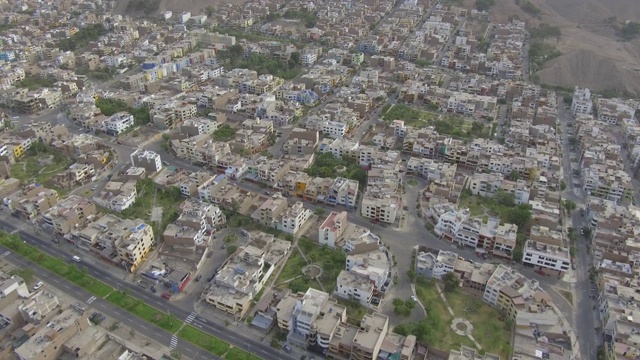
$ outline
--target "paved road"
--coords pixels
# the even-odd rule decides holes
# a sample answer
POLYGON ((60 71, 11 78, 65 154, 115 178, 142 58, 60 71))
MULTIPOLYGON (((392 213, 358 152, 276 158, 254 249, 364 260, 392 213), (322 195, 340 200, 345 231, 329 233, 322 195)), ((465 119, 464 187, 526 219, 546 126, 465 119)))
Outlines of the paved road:
MULTIPOLYGON (((594 359, 597 347, 602 341, 595 331, 597 314, 593 307, 595 303, 590 297, 590 288, 589 271, 593 264, 587 245, 588 241, 584 237, 580 237, 577 242, 577 254, 575 258, 576 267, 574 289, 576 309, 574 310, 573 327, 579 339, 580 354, 582 359, 594 359)), ((571 199, 580 207, 584 206, 586 200, 581 190, 574 187, 572 179, 573 171, 570 158, 571 156, 569 142, 567 134, 567 124, 573 120, 569 110, 564 107, 563 98, 558 96, 558 117, 563 135, 563 173, 567 189, 563 194, 563 198, 571 199)), ((587 225, 584 217, 581 216, 579 211, 575 211, 572 216, 572 226, 577 229, 587 225)))
MULTIPOLYGON (((172 334, 150 323, 140 321, 125 311, 113 304, 105 300, 99 298, 90 303, 90 308, 108 316, 108 322, 113 319, 131 328, 140 333, 152 338, 159 343, 169 344, 172 338, 172 334)), ((4 258, 4 259, 16 266, 22 268, 28 268, 32 269, 37 277, 56 289, 61 292, 73 297, 81 302, 86 302, 93 295, 80 287, 62 278, 51 272, 33 264, 33 263, 18 255, 12 253, 4 258)), ((186 341, 178 339, 178 351, 192 360, 221 359, 186 341)), ((3 252, 5 251, 5 247, 0 247, 3 252)))
MULTIPOLYGON (((111 272, 104 270, 106 266, 97 262, 87 261, 80 264, 87 269, 89 275, 119 290, 128 290, 131 296, 141 299, 147 304, 161 310, 166 309, 177 318, 184 321, 193 311, 193 305, 188 303, 174 303, 155 296, 151 296, 148 291, 126 281, 111 272)), ((237 347, 250 352, 264 359, 291 359, 285 353, 240 334, 229 331, 224 324, 219 324, 217 319, 206 318, 202 316, 195 316, 192 325, 237 347)), ((36 246, 49 255, 70 261, 72 254, 63 247, 53 246, 49 237, 41 238, 27 231, 19 230, 18 233, 27 244, 36 246)), ((11 220, 0 219, 0 225, 9 232, 16 229, 11 220)), ((183 351, 182 342, 178 346, 178 351, 183 351)), ((90 296, 84 296, 87 300, 90 296)))

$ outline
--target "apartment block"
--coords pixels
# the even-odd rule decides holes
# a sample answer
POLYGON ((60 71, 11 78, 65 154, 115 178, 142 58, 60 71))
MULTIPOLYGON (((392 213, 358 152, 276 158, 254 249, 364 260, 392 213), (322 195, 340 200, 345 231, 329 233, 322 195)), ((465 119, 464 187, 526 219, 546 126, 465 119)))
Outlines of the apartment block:
POLYGON ((119 112, 109 117, 105 123, 105 132, 109 135, 113 136, 117 136, 134 126, 134 120, 133 115, 126 112, 119 112))
POLYGON ((416 257, 415 270, 416 274, 427 279, 434 278, 440 280, 444 277, 443 276, 454 271, 458 257, 457 253, 443 250, 436 252, 419 252, 416 257))
POLYGON ((320 245, 326 245, 331 248, 335 248, 338 242, 341 238, 348 225, 347 212, 344 211, 339 213, 334 211, 328 215, 319 228, 318 240, 320 245))
POLYGON ((276 228, 280 219, 282 215, 288 208, 288 203, 286 198, 275 196, 268 198, 252 215, 252 218, 265 226, 276 228))
POLYGON ((10 212, 18 215, 28 220, 33 220, 38 216, 42 214, 58 203, 59 199, 57 191, 43 187, 42 185, 36 183, 25 186, 20 190, 8 196, 3 199, 4 205, 8 208, 10 212))
POLYGON ((592 113, 593 103, 591 97, 591 93, 590 89, 586 88, 580 88, 576 86, 575 88, 571 105, 571 110, 574 117, 580 114, 588 115, 592 113))
POLYGON ((156 173, 161 171, 163 167, 162 160, 159 154, 152 151, 142 149, 138 149, 130 155, 132 167, 140 167, 145 169, 147 174, 152 175, 156 173))
POLYGON ((52 228, 55 233, 63 236, 75 229, 81 228, 90 221, 97 212, 95 204, 84 198, 72 195, 60 201, 42 215, 44 226, 52 228))
POLYGON ((571 264, 571 259, 568 248, 559 246, 551 245, 539 242, 527 240, 524 247, 523 264, 526 266, 532 267, 537 270, 541 270, 559 276, 568 270, 571 264))
POLYGON ((361 215, 374 221, 379 221, 392 224, 398 219, 402 209, 402 197, 392 190, 384 187, 368 187, 363 196, 361 210, 361 215))
POLYGON ((303 202, 297 202, 289 207, 282 213, 278 223, 276 227, 277 229, 290 234, 295 235, 307 222, 311 218, 312 214, 311 210, 305 208, 303 202))
POLYGON ((94 196, 92 200, 99 206, 113 211, 120 212, 130 207, 135 202, 137 195, 136 182, 134 181, 121 182, 113 181, 108 181, 100 193, 94 196))

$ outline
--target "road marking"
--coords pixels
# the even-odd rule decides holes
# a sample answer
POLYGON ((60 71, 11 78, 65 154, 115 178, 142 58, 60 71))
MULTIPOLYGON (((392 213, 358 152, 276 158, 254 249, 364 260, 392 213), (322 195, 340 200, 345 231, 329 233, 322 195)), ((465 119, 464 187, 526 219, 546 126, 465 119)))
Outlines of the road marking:
POLYGON ((185 323, 190 324, 194 321, 193 320, 197 317, 197 314, 195 312, 191 312, 187 317, 185 320, 185 323))
POLYGON ((196 323, 195 323, 192 325, 202 329, 203 327, 200 325, 196 323))
POLYGON ((86 302, 86 303, 90 305, 91 303, 97 299, 97 297, 95 296, 93 296, 89 298, 86 302))
POLYGON ((63 285, 63 286, 68 289, 70 290, 71 288, 66 284, 63 285))
POLYGON ((175 334, 172 334, 172 336, 170 342, 170 349, 174 350, 173 349, 177 348, 177 346, 178 340, 175 334))
POLYGON ((148 329, 145 325, 141 325, 139 326, 146 330, 148 329))

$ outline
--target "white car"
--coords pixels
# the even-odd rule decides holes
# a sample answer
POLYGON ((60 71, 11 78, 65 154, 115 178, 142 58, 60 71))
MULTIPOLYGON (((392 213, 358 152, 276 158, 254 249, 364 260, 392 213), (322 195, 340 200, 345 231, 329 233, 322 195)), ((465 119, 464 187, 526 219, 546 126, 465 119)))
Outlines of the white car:
POLYGON ((44 284, 43 282, 39 282, 33 286, 33 290, 36 291, 41 288, 44 284))
POLYGON ((418 300, 416 296, 414 295, 412 295, 411 298, 412 301, 417 302, 418 302, 418 300))

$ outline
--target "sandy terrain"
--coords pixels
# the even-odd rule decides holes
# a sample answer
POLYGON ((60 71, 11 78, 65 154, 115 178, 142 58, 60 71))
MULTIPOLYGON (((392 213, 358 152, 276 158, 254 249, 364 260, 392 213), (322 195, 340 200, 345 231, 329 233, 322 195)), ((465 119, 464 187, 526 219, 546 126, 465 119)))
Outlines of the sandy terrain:
MULTIPOLYGON (((544 68, 538 74, 544 83, 567 86, 577 85, 590 87, 595 90, 615 89, 640 93, 640 64, 637 59, 640 58, 640 39, 629 42, 619 42, 610 26, 604 20, 615 15, 618 21, 635 20, 640 19, 640 0, 529 0, 543 11, 542 19, 533 18, 525 13, 511 0, 497 0, 497 4, 491 10, 493 20, 497 22, 508 21, 509 17, 515 15, 533 25, 543 22, 560 27, 564 36, 554 45, 562 51, 563 55, 546 63, 544 68)), ((465 4, 472 6, 475 0, 467 0, 465 4)))

